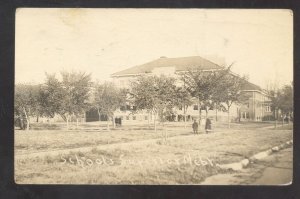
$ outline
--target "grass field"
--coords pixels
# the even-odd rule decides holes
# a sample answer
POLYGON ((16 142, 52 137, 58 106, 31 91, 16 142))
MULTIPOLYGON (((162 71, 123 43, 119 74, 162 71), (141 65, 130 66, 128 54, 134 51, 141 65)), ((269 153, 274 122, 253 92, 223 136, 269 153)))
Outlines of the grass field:
POLYGON ((209 176, 220 173, 233 172, 221 169, 216 165, 234 162, 292 139, 292 129, 261 129, 270 124, 264 123, 245 123, 233 124, 231 129, 224 128, 225 124, 215 125, 214 133, 193 135, 190 128, 186 129, 181 125, 175 127, 171 124, 166 124, 168 138, 163 140, 162 135, 165 131, 161 130, 157 132, 139 127, 123 127, 112 131, 98 130, 91 131, 91 127, 75 131, 55 130, 34 130, 26 132, 20 131, 15 131, 15 183, 36 184, 141 184, 198 184, 209 176))

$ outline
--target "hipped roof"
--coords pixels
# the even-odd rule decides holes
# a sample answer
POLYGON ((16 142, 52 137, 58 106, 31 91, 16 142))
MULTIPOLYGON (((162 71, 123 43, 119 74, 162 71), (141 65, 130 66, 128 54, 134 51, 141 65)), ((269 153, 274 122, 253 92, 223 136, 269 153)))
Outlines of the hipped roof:
POLYGON ((210 61, 199 56, 192 56, 190 57, 186 57, 172 58, 162 57, 153 61, 140 65, 135 66, 112 74, 112 77, 117 76, 135 75, 140 74, 151 73, 155 68, 168 67, 175 67, 175 71, 177 72, 181 71, 185 71, 189 69, 194 69, 209 70, 220 69, 224 68, 210 61))

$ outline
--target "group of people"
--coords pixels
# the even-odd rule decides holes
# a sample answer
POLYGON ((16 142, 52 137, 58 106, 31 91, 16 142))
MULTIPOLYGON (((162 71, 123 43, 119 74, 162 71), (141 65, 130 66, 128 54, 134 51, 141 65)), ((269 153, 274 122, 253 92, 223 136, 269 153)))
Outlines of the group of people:
POLYGON ((19 127, 21 131, 22 130, 25 130, 27 126, 27 120, 22 117, 23 116, 19 116, 17 117, 16 117, 14 121, 14 125, 15 127, 19 127))
MULTIPOLYGON (((205 129, 206 133, 209 133, 212 129, 211 123, 212 124, 210 119, 208 118, 207 117, 205 124, 205 129)), ((196 120, 194 120, 194 124, 193 122, 192 126, 194 134, 198 134, 198 124, 196 120)))
POLYGON ((291 114, 287 114, 283 116, 283 121, 287 123, 288 123, 294 119, 289 115, 291 114))

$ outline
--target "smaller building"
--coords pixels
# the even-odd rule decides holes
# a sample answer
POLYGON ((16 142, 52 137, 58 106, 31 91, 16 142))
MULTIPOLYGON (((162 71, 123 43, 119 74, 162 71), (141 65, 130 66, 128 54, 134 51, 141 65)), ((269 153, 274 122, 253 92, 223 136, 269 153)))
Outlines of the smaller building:
POLYGON ((246 97, 245 102, 241 105, 240 112, 240 117, 242 121, 263 121, 270 120, 273 114, 271 110, 271 101, 266 92, 258 86, 249 82, 248 82, 242 91, 246 97))

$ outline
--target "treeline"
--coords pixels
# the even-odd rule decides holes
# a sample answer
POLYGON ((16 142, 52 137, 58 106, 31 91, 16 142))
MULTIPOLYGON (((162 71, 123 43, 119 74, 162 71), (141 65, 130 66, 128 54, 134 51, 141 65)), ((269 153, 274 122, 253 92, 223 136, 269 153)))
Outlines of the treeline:
POLYGON ((35 85, 25 85, 19 84, 15 86, 15 101, 14 106, 15 115, 20 118, 24 118, 28 130, 30 123, 30 117, 36 117, 38 122, 38 118, 43 116, 46 117, 53 117, 56 115, 60 115, 69 125, 70 117, 74 116, 78 119, 90 106, 88 100, 90 96, 90 89, 92 85, 91 80, 91 75, 83 72, 61 72, 61 81, 58 80, 55 74, 46 74, 45 84, 35 85))
POLYGON ((268 93, 271 100, 271 110, 273 111, 274 115, 273 114, 275 122, 276 120, 275 127, 276 129, 277 121, 281 119, 284 120, 284 116, 288 117, 289 118, 293 118, 294 100, 293 101, 294 94, 293 82, 289 85, 285 85, 280 88, 279 88, 272 86, 268 88, 268 93), (279 110, 281 113, 281 118, 279 115, 279 110))
MULTIPOLYGON (((38 85, 25 85, 19 84, 15 86, 15 116, 25 118, 27 124, 26 127, 28 130, 30 123, 30 117, 48 117, 54 117, 54 115, 60 115, 66 122, 68 127, 71 116, 80 119, 85 112, 93 108, 97 110, 99 115, 107 115, 109 119, 107 124, 109 129, 109 121, 112 121, 114 126, 114 112, 122 106, 131 105, 136 107, 136 111, 145 111, 154 115, 154 125, 156 130, 156 121, 164 122, 167 116, 172 115, 175 107, 183 109, 184 115, 184 121, 186 121, 186 111, 196 100, 198 104, 199 116, 199 125, 201 122, 202 110, 205 110, 206 118, 209 109, 215 108, 216 110, 221 109, 228 112, 228 124, 230 128, 229 112, 233 103, 242 104, 247 102, 247 97, 241 92, 243 86, 247 81, 245 77, 240 77, 231 73, 229 67, 222 70, 212 71, 195 70, 193 69, 180 73, 178 78, 163 76, 141 76, 131 82, 129 88, 124 89, 118 88, 113 84, 109 82, 101 83, 93 83, 91 80, 91 75, 83 72, 60 72, 60 81, 55 74, 46 74, 45 83, 38 85)), ((279 96, 283 99, 288 98, 285 94, 276 95, 276 100, 279 96)), ((286 100, 281 100, 279 104, 281 104, 286 100)), ((276 105, 277 108, 283 108, 276 105)), ((280 93, 287 93, 283 91, 280 93)))

